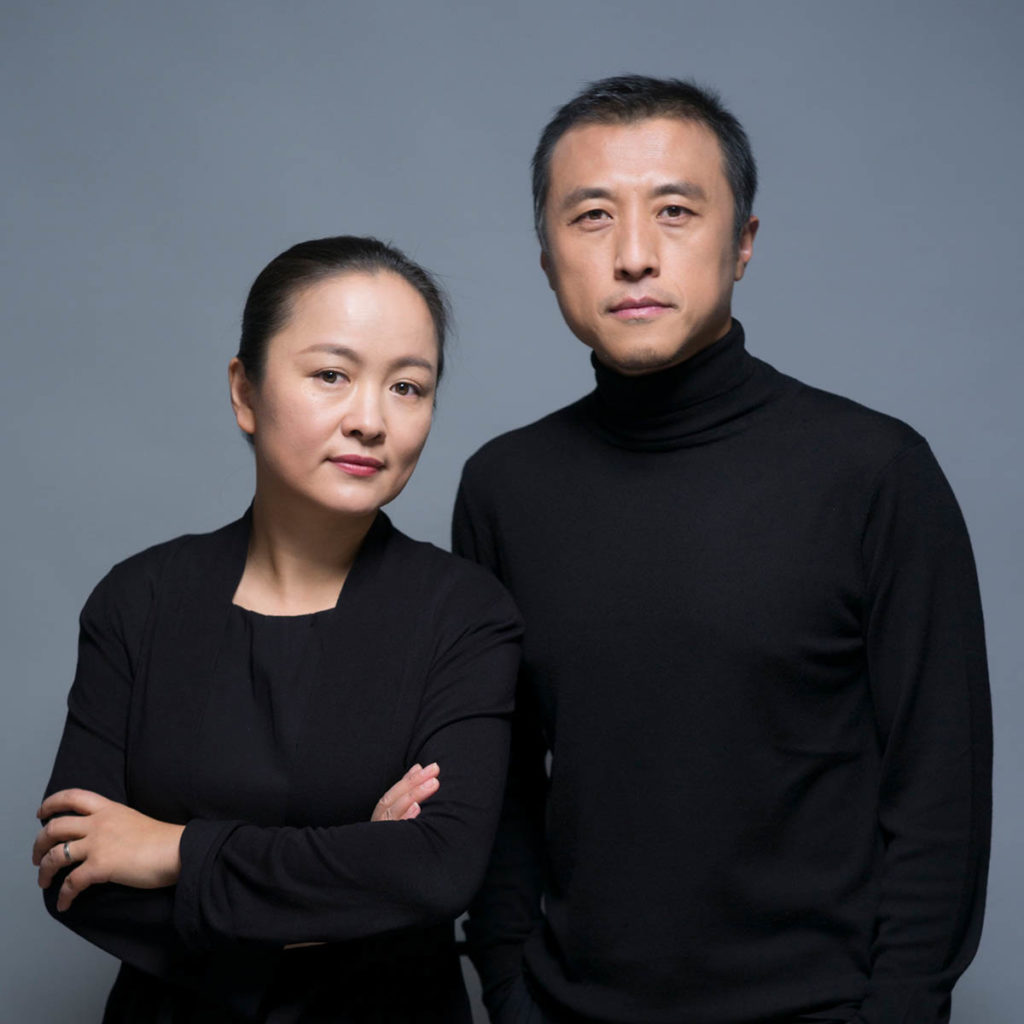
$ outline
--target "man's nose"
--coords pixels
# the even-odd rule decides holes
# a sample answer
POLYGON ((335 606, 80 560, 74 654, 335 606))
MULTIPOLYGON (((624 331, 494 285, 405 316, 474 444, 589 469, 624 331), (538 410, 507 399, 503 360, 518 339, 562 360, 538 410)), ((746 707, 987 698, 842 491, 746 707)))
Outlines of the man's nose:
POLYGON ((640 280, 648 276, 657 276, 659 272, 658 241, 657 227, 641 216, 625 216, 620 220, 616 238, 616 251, 615 274, 619 280, 640 280))
POLYGON ((385 425, 381 399, 376 389, 368 386, 361 387, 357 386, 354 390, 348 403, 341 421, 342 434, 359 438, 364 444, 382 440, 385 435, 385 425))

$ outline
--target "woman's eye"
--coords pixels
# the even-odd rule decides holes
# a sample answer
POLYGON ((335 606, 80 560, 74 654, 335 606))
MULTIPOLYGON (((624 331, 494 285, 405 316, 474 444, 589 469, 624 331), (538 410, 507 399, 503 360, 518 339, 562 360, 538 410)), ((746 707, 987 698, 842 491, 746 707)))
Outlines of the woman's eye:
POLYGON ((401 396, 416 395, 421 394, 421 389, 416 385, 411 382, 405 381, 400 381, 392 385, 392 390, 401 396))
POLYGON ((325 370, 317 372, 316 376, 326 383, 333 384, 341 379, 341 375, 338 371, 332 370, 325 370))

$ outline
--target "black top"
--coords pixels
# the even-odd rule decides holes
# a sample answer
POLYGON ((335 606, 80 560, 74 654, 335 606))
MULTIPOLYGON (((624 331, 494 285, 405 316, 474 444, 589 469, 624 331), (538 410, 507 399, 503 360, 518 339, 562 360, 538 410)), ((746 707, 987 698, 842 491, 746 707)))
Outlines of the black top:
POLYGON ((225 668, 222 685, 209 699, 221 702, 221 714, 233 716, 238 726, 236 732, 254 747, 254 756, 265 757, 268 749, 292 752, 300 746, 311 675, 301 669, 309 645, 323 642, 319 631, 330 629, 331 611, 291 616, 266 615, 232 605, 221 661, 225 668))
POLYGON ((598 389, 575 404, 486 444, 465 468, 454 520, 454 549, 492 568, 517 600, 527 625, 509 788, 492 865, 466 931, 497 1021, 519 974, 553 1018, 652 1024, 750 1024, 801 1019, 927 1024, 947 1019, 949 990, 976 950, 981 925, 989 839, 991 731, 982 624, 973 558, 958 506, 925 441, 905 424, 786 377, 745 352, 742 328, 736 323, 725 338, 682 365, 649 376, 623 377, 595 362, 598 389))
MULTIPOLYGON (((398 1021, 470 1020, 452 940, 452 920, 467 904, 483 873, 497 817, 520 636, 517 612, 500 586, 481 569, 403 536, 379 513, 352 567, 335 609, 289 622, 244 612, 230 603, 245 564, 249 517, 210 535, 182 537, 121 562, 98 586, 83 609, 78 663, 65 731, 47 792, 71 786, 90 788, 162 820, 184 824, 180 882, 163 890, 140 890, 109 884, 90 888, 58 919, 125 962, 106 1014, 110 1021, 221 1020, 398 1021), (411 764, 441 764, 441 786, 415 821, 370 823, 374 803, 411 764), (329 946, 283 951, 286 943, 327 942, 329 946)), ((46 894, 53 914, 60 878, 46 894)))

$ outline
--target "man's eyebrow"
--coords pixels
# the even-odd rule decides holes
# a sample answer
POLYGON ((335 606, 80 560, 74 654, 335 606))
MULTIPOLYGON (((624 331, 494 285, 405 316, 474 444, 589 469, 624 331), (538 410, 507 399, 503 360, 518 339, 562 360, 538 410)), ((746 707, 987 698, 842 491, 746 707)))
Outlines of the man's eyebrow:
POLYGON ((697 200, 707 200, 707 193, 699 184, 684 180, 664 183, 656 187, 651 194, 656 197, 678 195, 697 200))
MULTIPOLYGON (((664 183, 655 187, 650 193, 652 197, 660 197, 676 195, 696 200, 707 201, 707 193, 699 184, 685 180, 679 180, 664 183)), ((563 211, 568 210, 583 202, 596 199, 609 199, 614 198, 610 189, 597 186, 578 187, 567 194, 561 205, 563 211)))
POLYGON ((585 201, 596 199, 611 199, 611 194, 610 190, 600 187, 579 187, 569 192, 561 203, 561 209, 565 211, 585 201))
MULTIPOLYGON (((308 346, 300 351, 300 355, 312 353, 324 353, 346 359, 358 364, 362 364, 364 360, 356 351, 346 346, 336 343, 322 342, 308 346)), ((411 366, 419 367, 432 373, 436 373, 436 367, 431 361, 415 356, 399 356, 388 365, 390 369, 411 366)))

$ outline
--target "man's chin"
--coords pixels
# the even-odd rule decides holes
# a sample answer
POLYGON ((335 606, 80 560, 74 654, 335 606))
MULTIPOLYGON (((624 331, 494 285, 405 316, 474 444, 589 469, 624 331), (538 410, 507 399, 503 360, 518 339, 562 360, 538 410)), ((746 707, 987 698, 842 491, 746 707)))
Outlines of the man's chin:
POLYGON ((683 362, 695 353, 686 345, 680 349, 668 352, 652 347, 638 347, 623 351, 594 348, 596 358, 605 366, 625 376, 636 376, 654 373, 664 370, 683 362))
POLYGON ((730 317, 725 327, 714 330, 705 330, 692 334, 679 344, 646 344, 638 338, 624 344, 595 345, 589 341, 584 342, 594 350, 597 358, 602 364, 619 373, 628 376, 636 376, 655 373, 683 363, 727 334, 732 322, 730 317))

